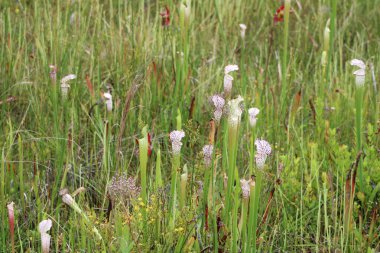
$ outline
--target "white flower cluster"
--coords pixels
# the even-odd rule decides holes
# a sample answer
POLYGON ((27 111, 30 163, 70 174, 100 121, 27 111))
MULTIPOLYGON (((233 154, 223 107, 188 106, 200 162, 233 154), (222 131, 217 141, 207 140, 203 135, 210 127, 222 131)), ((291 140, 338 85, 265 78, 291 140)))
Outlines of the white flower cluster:
POLYGON ((256 164, 259 169, 263 169, 265 164, 266 158, 271 154, 272 150, 270 145, 267 141, 258 139, 255 141, 256 150, 257 150, 255 157, 256 164))
POLYGON ((202 150, 203 152, 204 158, 204 162, 207 167, 210 167, 212 160, 213 149, 213 145, 205 145, 202 150))
POLYGON ((185 138, 185 133, 183 131, 179 130, 175 130, 170 133, 170 139, 172 143, 172 150, 174 155, 178 155, 179 154, 181 149, 182 143, 181 141, 184 136, 185 138))
POLYGON ((215 95, 211 97, 211 100, 215 108, 214 114, 214 118, 217 123, 219 123, 223 113, 223 109, 225 104, 225 99, 222 97, 218 95, 215 95))

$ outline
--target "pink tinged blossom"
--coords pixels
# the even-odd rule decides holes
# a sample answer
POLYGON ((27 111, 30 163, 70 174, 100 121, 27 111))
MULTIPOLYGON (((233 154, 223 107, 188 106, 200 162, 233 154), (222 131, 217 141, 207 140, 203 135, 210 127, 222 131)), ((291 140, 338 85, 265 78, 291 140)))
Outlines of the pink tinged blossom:
POLYGON ((103 97, 104 97, 107 110, 107 111, 111 112, 113 108, 113 105, 112 96, 109 92, 105 92, 103 95, 103 97))
POLYGON ((8 213, 8 217, 10 233, 12 243, 14 243, 14 226, 15 222, 14 209, 14 202, 12 202, 7 205, 8 213))
POLYGON ((349 63, 353 66, 355 66, 359 68, 352 73, 354 74, 356 79, 355 78, 356 85, 360 87, 364 85, 365 81, 365 71, 366 67, 365 63, 362 60, 354 59, 349 63))
POLYGON ((229 93, 231 92, 233 83, 233 77, 230 75, 229 74, 225 74, 224 79, 224 92, 228 94, 229 93))
POLYGON ((44 220, 39 223, 39 231, 41 235, 41 242, 42 252, 45 253, 49 253, 50 249, 50 241, 51 237, 47 232, 51 229, 52 225, 52 221, 49 219, 45 220, 44 220))
POLYGON ((41 244, 42 252, 45 253, 49 253, 50 249, 50 244, 51 236, 49 234, 45 233, 43 234, 41 234, 41 244))
POLYGON ((233 78, 229 73, 235 71, 239 70, 238 65, 227 65, 224 70, 225 70, 224 83, 224 90, 226 94, 230 93, 232 89, 232 83, 234 79, 233 78))
POLYGON ((182 143, 181 141, 184 136, 185 138, 185 133, 183 131, 179 130, 175 130, 170 133, 170 139, 172 143, 172 150, 174 155, 178 155, 179 154, 181 149, 182 143))
POLYGON ((227 65, 225 68, 225 74, 229 74, 231 72, 239 70, 239 69, 238 65, 227 65))
POLYGON ((203 152, 204 158, 204 162, 207 167, 210 167, 212 160, 213 149, 213 145, 205 145, 202 150, 203 152))
POLYGON ((248 110, 249 118, 249 122, 251 127, 255 127, 257 122, 257 115, 259 114, 260 110, 257 108, 251 108, 249 109, 248 110))

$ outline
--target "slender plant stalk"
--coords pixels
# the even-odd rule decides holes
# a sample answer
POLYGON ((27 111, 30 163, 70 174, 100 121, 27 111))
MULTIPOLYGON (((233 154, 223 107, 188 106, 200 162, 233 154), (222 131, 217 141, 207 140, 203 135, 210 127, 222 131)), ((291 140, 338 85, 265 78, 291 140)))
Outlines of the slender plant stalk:
POLYGON ((236 178, 235 179, 236 161, 236 151, 235 153, 236 148, 238 133, 238 126, 236 125, 230 125, 229 123, 228 130, 228 172, 227 176, 228 176, 227 190, 226 199, 226 217, 230 216, 229 211, 230 213, 230 208, 232 204, 233 199, 230 197, 233 196, 233 185, 236 178))
POLYGON ((155 173, 156 181, 155 179, 156 186, 156 190, 161 189, 163 185, 161 169, 161 151, 159 148, 157 152, 156 165, 156 175, 155 173))
POLYGON ((330 75, 331 71, 330 71, 333 58, 334 47, 335 33, 336 29, 336 25, 337 5, 337 0, 331 0, 331 4, 330 19, 331 29, 329 41, 330 44, 328 52, 327 72, 326 75, 328 84, 329 82, 330 84, 330 75))
POLYGON ((284 24, 283 45, 283 51, 281 69, 282 75, 281 96, 281 107, 280 112, 281 110, 281 115, 284 115, 283 112, 285 109, 284 107, 286 99, 285 98, 285 94, 288 89, 287 84, 287 80, 288 52, 288 47, 289 27, 289 16, 291 4, 291 0, 285 0, 284 17, 284 24))
POLYGON ((147 172, 148 152, 148 145, 147 126, 145 126, 142 130, 142 132, 143 138, 139 139, 139 151, 140 165, 141 185, 141 194, 143 201, 146 206, 147 202, 147 172))
POLYGON ((256 252, 257 248, 256 249, 257 234, 258 212, 259 203, 260 199, 260 194, 262 182, 262 171, 258 170, 256 174, 256 180, 253 195, 251 191, 249 214, 249 218, 248 225, 249 223, 248 232, 248 240, 250 240, 249 245, 249 252, 256 252))
MULTIPOLYGON (((364 86, 357 86, 356 89, 355 99, 356 115, 355 119, 356 139, 356 152, 358 153, 362 151, 362 138, 363 132, 362 128, 363 110, 364 88, 364 86)), ((360 191, 364 191, 364 187, 363 168, 361 160, 359 162, 358 175, 359 173, 359 185, 360 191)))
POLYGON ((21 134, 19 134, 18 137, 18 144, 19 158, 20 164, 19 162, 19 167, 18 174, 19 178, 20 196, 22 206, 23 210, 25 210, 25 206, 24 185, 24 180, 23 173, 24 175, 23 165, 24 161, 23 148, 23 144, 21 134))

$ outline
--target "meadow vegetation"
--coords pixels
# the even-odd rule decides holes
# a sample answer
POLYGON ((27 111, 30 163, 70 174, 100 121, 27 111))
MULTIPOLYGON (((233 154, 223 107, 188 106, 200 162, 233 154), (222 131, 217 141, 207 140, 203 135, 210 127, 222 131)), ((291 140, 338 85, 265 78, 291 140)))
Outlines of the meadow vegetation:
POLYGON ((378 83, 380 79, 380 1, 294 0, 277 1, 255 0, 182 0, 97 0, 87 1, 35 0, 1 0, 0 8, 0 252, 308 252, 380 252, 380 99, 378 83))

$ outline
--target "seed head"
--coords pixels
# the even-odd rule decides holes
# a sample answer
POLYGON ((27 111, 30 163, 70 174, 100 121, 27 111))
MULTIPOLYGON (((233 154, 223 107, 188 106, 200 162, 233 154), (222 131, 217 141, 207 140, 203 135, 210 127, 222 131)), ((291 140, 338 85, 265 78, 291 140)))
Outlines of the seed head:
POLYGON ((119 201, 122 202, 137 198, 140 193, 141 189, 140 187, 136 185, 136 181, 137 180, 132 177, 128 178, 126 174, 124 172, 123 174, 115 175, 112 179, 110 183, 107 188, 110 197, 113 202, 119 201))

